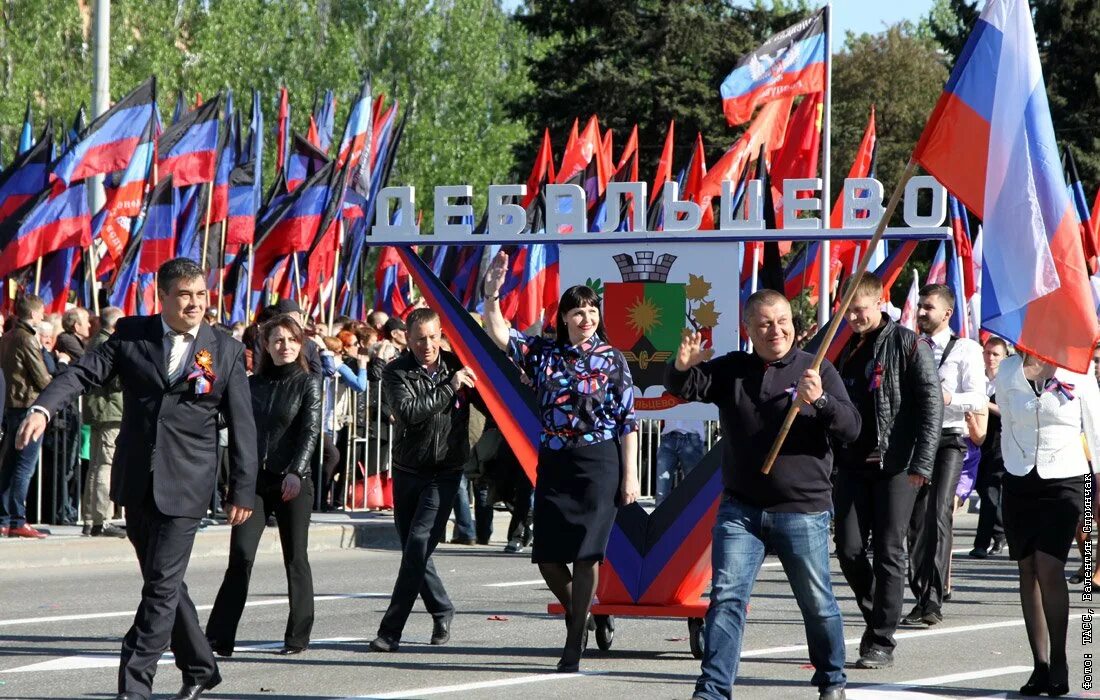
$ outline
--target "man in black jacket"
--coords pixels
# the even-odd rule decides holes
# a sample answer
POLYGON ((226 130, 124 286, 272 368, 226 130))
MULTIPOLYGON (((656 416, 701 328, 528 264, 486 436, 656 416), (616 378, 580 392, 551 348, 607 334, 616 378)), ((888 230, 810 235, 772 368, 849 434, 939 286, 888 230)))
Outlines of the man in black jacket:
POLYGON ((159 315, 121 319, 114 334, 53 380, 37 399, 18 432, 19 447, 40 439, 50 417, 82 393, 118 378, 123 390, 123 414, 111 476, 111 499, 127 508, 127 535, 135 548, 144 583, 141 603, 122 645, 117 700, 149 700, 153 679, 160 656, 171 646, 185 685, 173 700, 195 700, 222 680, 183 579, 199 522, 206 512, 216 471, 218 413, 224 413, 231 433, 228 520, 231 525, 241 524, 252 514, 257 469, 255 429, 241 343, 203 323, 208 296, 204 271, 191 260, 179 258, 163 264, 158 271, 158 296, 162 310, 159 315))
POLYGON ((797 349, 790 303, 779 292, 767 289, 753 294, 745 303, 745 319, 754 352, 732 352, 711 361, 698 332, 685 337, 666 376, 666 389, 684 400, 714 403, 719 409, 724 493, 713 532, 712 587, 705 628, 705 651, 693 698, 700 700, 728 699, 736 679, 749 596, 768 547, 778 554, 803 616, 810 660, 815 669, 811 683, 819 688, 821 700, 842 700, 845 696, 845 646, 841 613, 831 587, 829 571, 829 534, 832 460, 831 441, 853 441, 860 431, 860 418, 833 366, 825 361, 818 372, 811 368, 813 356, 797 349), (800 409, 770 474, 762 473, 763 463, 793 402, 800 409))
POLYGON ((842 350, 837 367, 851 400, 860 411, 862 425, 859 437, 838 452, 834 502, 836 511, 835 537, 838 560, 866 623, 859 651, 858 667, 876 669, 893 665, 894 635, 902 614, 906 568, 905 542, 918 489, 931 478, 944 407, 930 347, 919 340, 915 332, 898 325, 880 310, 884 283, 876 276, 865 272, 860 280, 846 316, 853 336, 842 350), (873 566, 868 550, 869 539, 874 543, 873 566))
POLYGON ((412 312, 407 319, 409 347, 385 367, 383 374, 383 394, 396 419, 393 450, 393 489, 395 522, 403 549, 401 565, 388 608, 380 624, 377 638, 371 642, 371 649, 384 652, 396 651, 406 622, 419 592, 434 621, 431 644, 445 644, 449 639, 454 608, 431 561, 432 552, 445 535, 448 518, 455 499, 463 467, 470 454, 468 430, 470 401, 475 398, 475 373, 461 365, 456 355, 441 349, 441 328, 438 313, 423 307, 412 312))

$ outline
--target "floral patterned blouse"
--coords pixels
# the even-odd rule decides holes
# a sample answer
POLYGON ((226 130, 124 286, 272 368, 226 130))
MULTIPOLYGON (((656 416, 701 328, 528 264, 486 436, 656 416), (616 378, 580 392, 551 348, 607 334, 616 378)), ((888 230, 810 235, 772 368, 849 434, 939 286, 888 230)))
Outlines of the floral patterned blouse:
POLYGON ((596 335, 576 346, 562 346, 552 340, 526 336, 512 328, 510 332, 509 355, 533 382, 536 392, 542 426, 541 445, 551 449, 563 449, 598 443, 635 431, 638 427, 634 411, 634 389, 628 365, 620 352, 596 335))

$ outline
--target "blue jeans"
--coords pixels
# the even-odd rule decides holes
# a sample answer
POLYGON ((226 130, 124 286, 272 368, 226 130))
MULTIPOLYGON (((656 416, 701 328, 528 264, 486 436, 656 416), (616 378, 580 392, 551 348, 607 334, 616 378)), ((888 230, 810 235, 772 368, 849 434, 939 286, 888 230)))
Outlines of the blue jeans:
POLYGON ((677 468, 681 469, 685 477, 695 467, 705 454, 705 445, 701 436, 693 432, 686 433, 677 430, 663 435, 656 457, 656 472, 655 503, 660 504, 670 493, 670 481, 677 468))
POLYGON ((26 500, 30 481, 37 467, 41 444, 41 439, 29 444, 22 450, 15 450, 15 440, 20 425, 30 409, 8 409, 4 415, 4 426, 7 442, 7 453, 0 468, 0 524, 16 528, 23 526, 26 521, 26 500))
POLYGON ((463 474, 460 479, 454 505, 454 526, 453 539, 464 540, 475 540, 475 530, 471 512, 467 477, 463 474))
POLYGON ((829 512, 805 514, 768 512, 740 502, 727 495, 720 506, 713 532, 712 563, 712 588, 705 629, 705 651, 694 697, 715 700, 731 697, 740 659, 747 607, 752 588, 764 559, 766 546, 770 545, 779 557, 803 617, 810 659, 815 669, 811 682, 822 692, 846 686, 845 649, 842 617, 831 587, 829 568, 829 512))

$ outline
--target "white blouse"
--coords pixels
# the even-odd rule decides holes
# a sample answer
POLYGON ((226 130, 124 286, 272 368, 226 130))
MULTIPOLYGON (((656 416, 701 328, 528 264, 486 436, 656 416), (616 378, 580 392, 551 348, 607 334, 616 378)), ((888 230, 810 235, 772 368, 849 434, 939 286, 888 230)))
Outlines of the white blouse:
POLYGON ((1095 377, 1057 369, 1052 380, 1038 397, 1024 375, 1022 357, 1018 355, 1004 359, 994 381, 997 403, 1001 410, 1002 426, 1001 445, 1006 471, 1014 476, 1025 476, 1035 467, 1039 477, 1046 479, 1079 476, 1089 472, 1090 468, 1081 437, 1083 433, 1091 454, 1100 456, 1100 388, 1095 377))

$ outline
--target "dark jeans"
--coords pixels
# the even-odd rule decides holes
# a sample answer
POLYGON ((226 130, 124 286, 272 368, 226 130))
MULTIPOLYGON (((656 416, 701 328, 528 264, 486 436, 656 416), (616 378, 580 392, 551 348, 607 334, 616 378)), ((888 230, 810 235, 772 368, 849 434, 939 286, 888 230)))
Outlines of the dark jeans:
POLYGON ((454 503, 454 538, 461 540, 475 540, 476 538, 473 516, 470 505, 469 483, 464 473, 460 479, 454 503))
POLYGON ((663 434, 656 458, 657 472, 656 478, 655 497, 656 504, 660 504, 671 492, 671 484, 678 468, 685 478, 705 455, 706 447, 702 437, 694 432, 684 432, 678 430, 663 434))
POLYGON ((909 523, 918 490, 910 484, 908 473, 887 474, 876 468, 854 465, 839 468, 834 492, 836 552, 841 569, 853 593, 866 625, 872 636, 870 642, 873 648, 891 652, 896 646, 894 634, 901 618, 904 598, 906 561, 905 546, 909 523), (868 541, 873 541, 873 564, 868 552, 868 541))
POLYGON ((705 647, 701 674, 695 686, 695 697, 713 700, 729 698, 735 682, 740 659, 747 607, 752 589, 769 545, 779 557, 802 615, 811 663, 815 669, 811 682, 822 691, 843 688, 847 682, 844 668, 845 646, 841 613, 831 587, 829 568, 829 513, 772 513, 740 502, 726 494, 719 508, 713 532, 712 561, 712 588, 705 626, 705 647))
POLYGON ((155 506, 150 478, 150 489, 141 505, 127 507, 127 534, 136 551, 143 580, 142 596, 133 624, 123 639, 118 680, 118 693, 127 692, 149 699, 158 661, 166 650, 170 648, 186 685, 203 684, 217 672, 217 666, 209 644, 199 624, 197 613, 183 580, 199 522, 198 518, 164 516, 155 506))
POLYGON ((940 440, 931 481, 918 491, 911 518, 908 538, 909 556, 909 584, 917 603, 924 613, 941 612, 953 542, 953 517, 954 499, 966 452, 963 436, 943 434, 940 440))
POLYGON ((379 626, 379 636, 399 640, 418 594, 422 599, 428 612, 438 621, 453 616, 454 608, 431 560, 431 556, 438 543, 445 537, 447 524, 461 475, 458 471, 432 475, 413 473, 395 467, 393 474, 394 517, 402 548, 402 559, 389 606, 379 626))
POLYGON ((1005 537, 1001 508, 1002 494, 1002 485, 1005 473, 1003 459, 984 459, 980 462, 976 489, 980 498, 979 516, 973 549, 988 550, 993 541, 1003 541, 1005 537))
POLYGON ((37 468, 42 439, 29 444, 22 450, 15 449, 15 439, 20 425, 30 409, 13 408, 5 411, 4 416, 5 446, 3 462, 0 466, 0 526, 20 527, 26 523, 26 501, 31 478, 37 468))
POLYGON ((289 613, 284 635, 284 644, 288 647, 302 649, 308 646, 314 619, 314 593, 311 569, 308 558, 308 539, 313 493, 312 479, 303 480, 299 494, 289 502, 283 501, 281 495, 283 477, 262 472, 258 475, 256 502, 252 516, 244 523, 234 528, 231 535, 229 563, 208 622, 206 636, 220 646, 232 648, 235 642, 239 623, 245 606, 253 564, 269 515, 274 514, 277 521, 288 585, 289 613))

